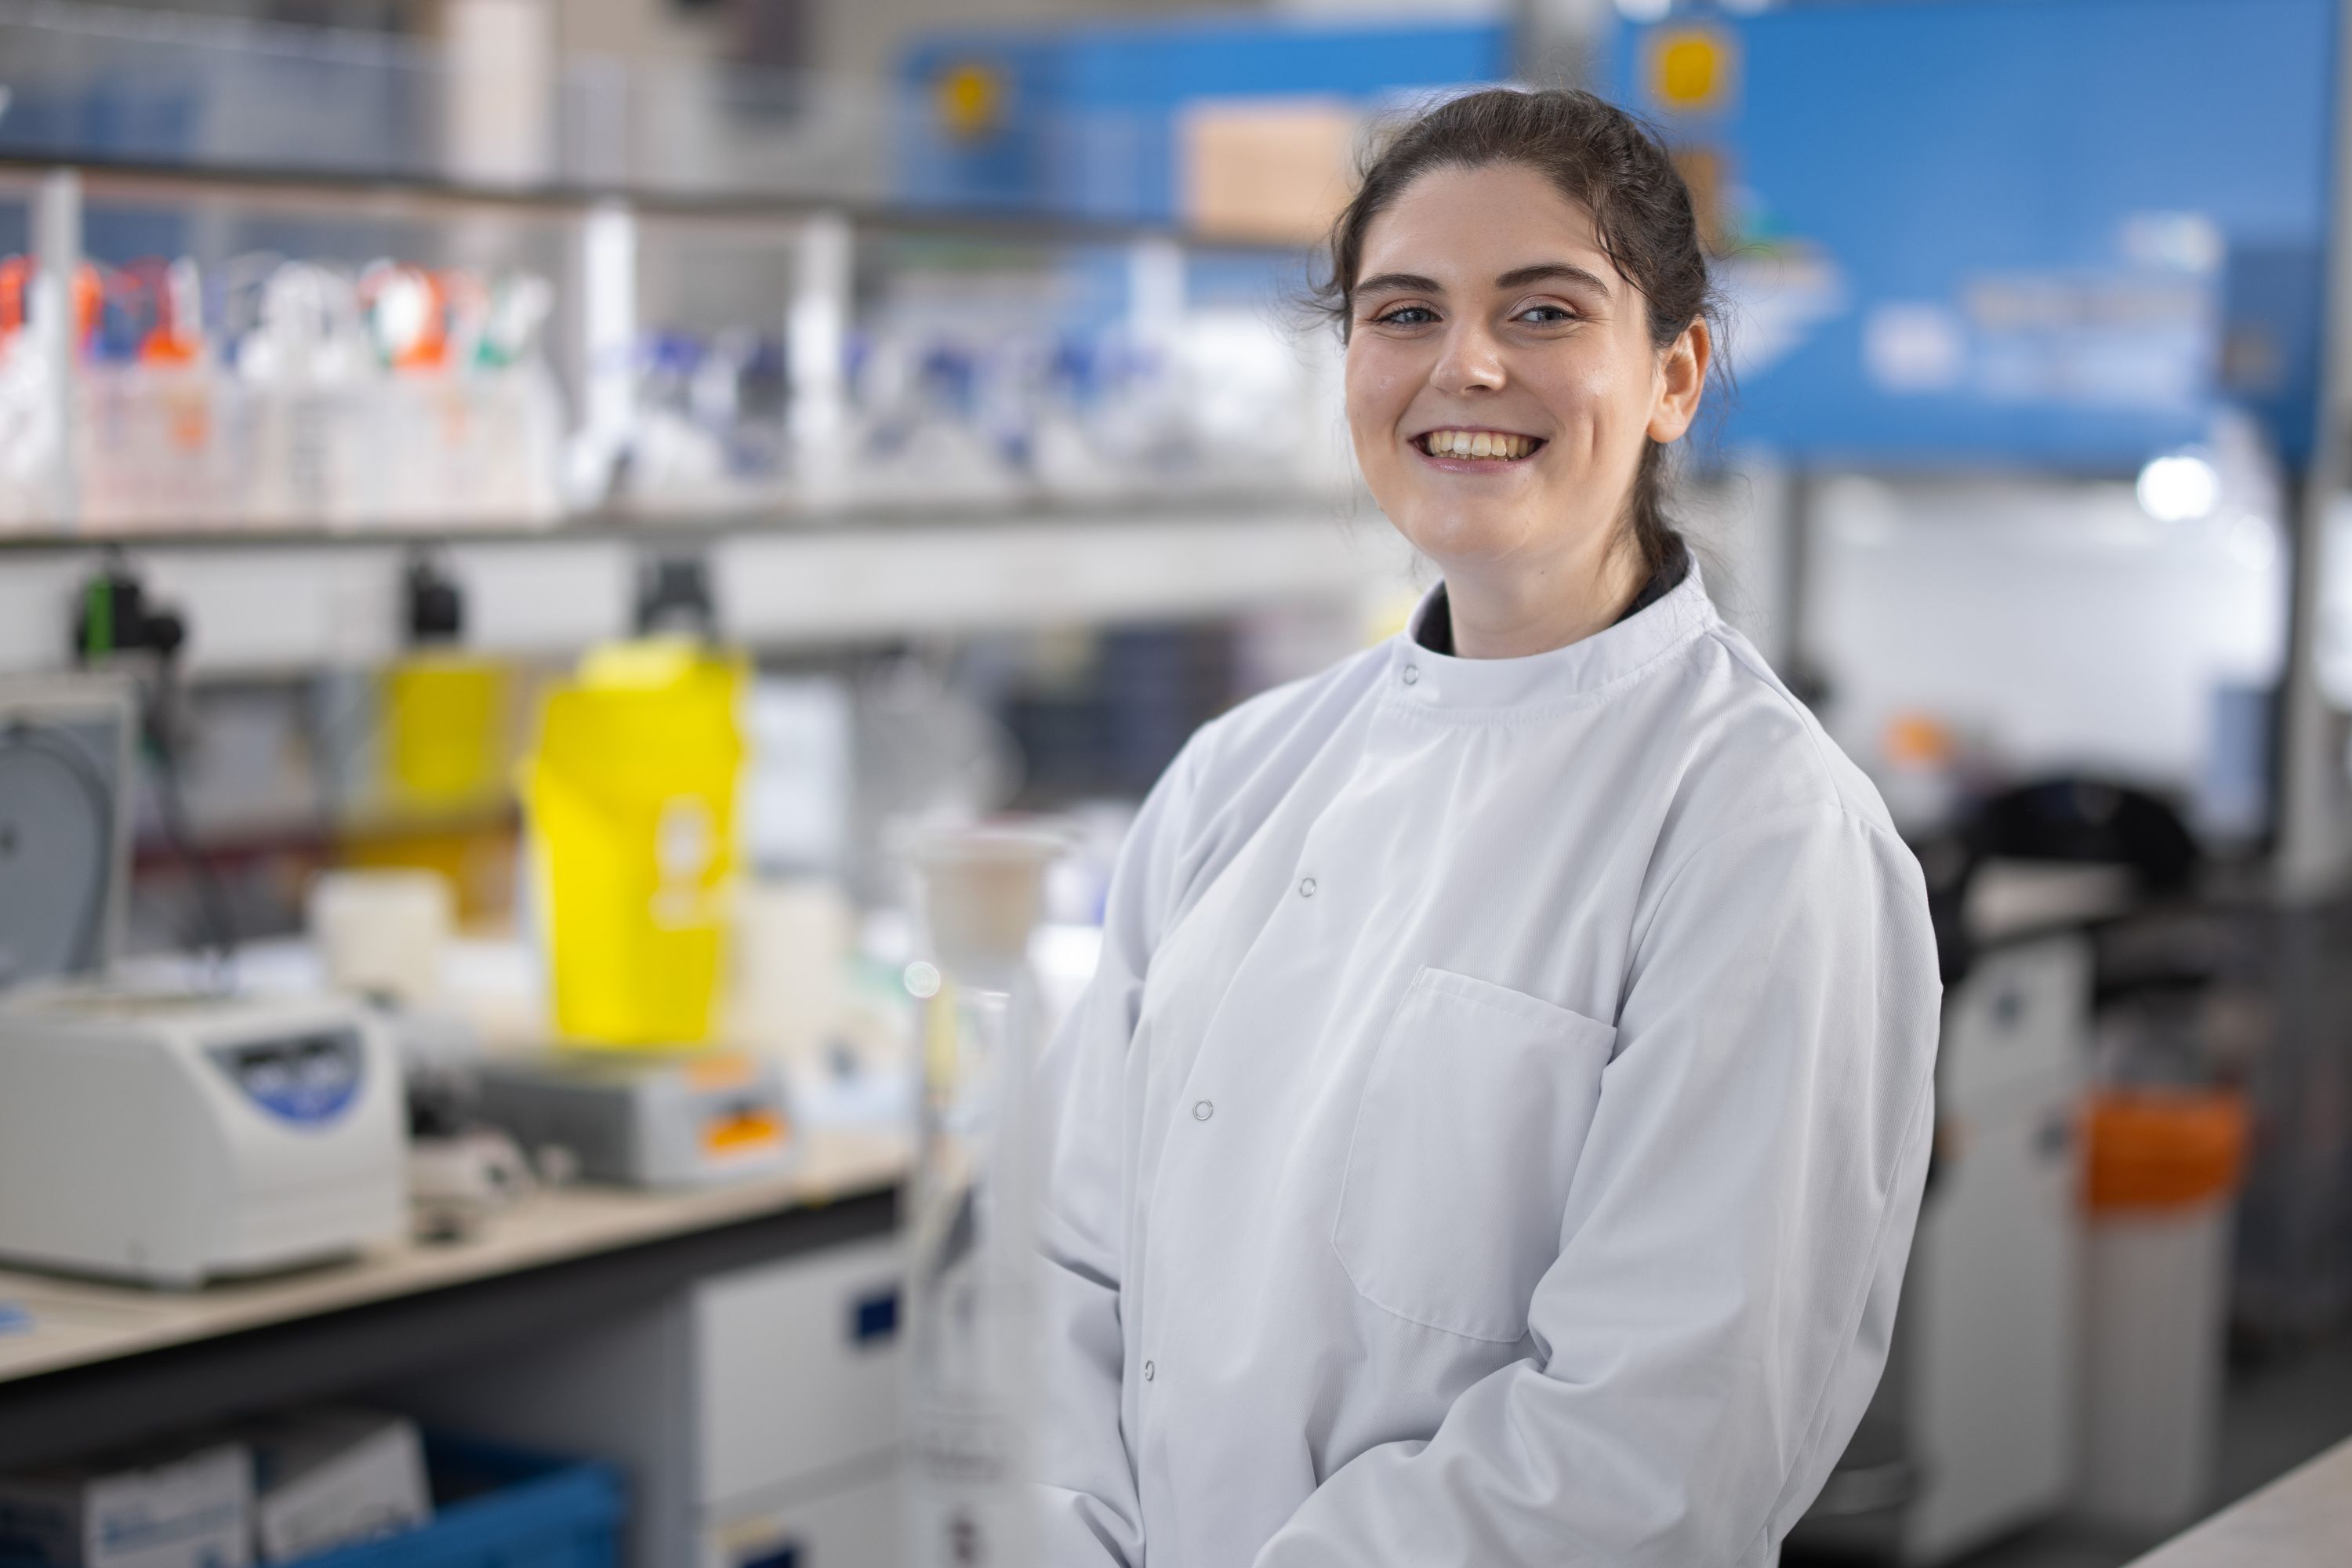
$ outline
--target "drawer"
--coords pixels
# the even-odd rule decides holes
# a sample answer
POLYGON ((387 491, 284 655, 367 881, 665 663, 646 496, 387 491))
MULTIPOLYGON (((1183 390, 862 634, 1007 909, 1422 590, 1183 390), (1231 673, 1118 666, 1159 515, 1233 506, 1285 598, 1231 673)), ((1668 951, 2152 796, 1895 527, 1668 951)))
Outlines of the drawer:
POLYGON ((713 1278, 696 1287, 693 1301, 696 1430, 700 1458, 697 1502, 707 1507, 832 1471, 895 1447, 900 1426, 898 1296, 904 1261, 896 1238, 886 1238, 713 1278))

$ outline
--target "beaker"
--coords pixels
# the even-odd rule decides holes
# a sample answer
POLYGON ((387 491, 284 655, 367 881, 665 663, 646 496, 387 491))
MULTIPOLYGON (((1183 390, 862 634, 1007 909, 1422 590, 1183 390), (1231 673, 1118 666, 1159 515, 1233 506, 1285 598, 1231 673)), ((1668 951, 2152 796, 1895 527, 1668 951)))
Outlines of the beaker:
POLYGON ((924 1004, 919 1145, 909 1199, 909 1562, 923 1568, 1026 1567, 1034 1555, 1024 1478, 1038 1369, 1035 1286, 1038 1195, 1035 1140, 1027 1089, 1043 1018, 1026 953, 1041 905, 1044 869, 1062 847, 1045 834, 1005 827, 934 834, 915 847, 931 957, 908 965, 907 985, 924 1004))

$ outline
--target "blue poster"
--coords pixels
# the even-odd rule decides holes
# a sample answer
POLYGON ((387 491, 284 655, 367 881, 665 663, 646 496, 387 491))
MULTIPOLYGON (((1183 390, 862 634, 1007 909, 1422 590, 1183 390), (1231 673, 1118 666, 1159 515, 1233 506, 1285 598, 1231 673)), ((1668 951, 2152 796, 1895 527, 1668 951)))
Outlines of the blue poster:
POLYGON ((1731 363, 1738 377, 1723 439, 1772 448, 1800 461, 1879 468, 2021 467, 2115 473, 2203 437, 2224 404, 2250 409, 2290 463, 2307 458, 2314 436, 2333 132, 2334 6, 2326 0, 1934 0, 1681 17, 1619 32, 1611 69, 1621 100, 1661 127, 1689 177, 1733 307, 1731 363))

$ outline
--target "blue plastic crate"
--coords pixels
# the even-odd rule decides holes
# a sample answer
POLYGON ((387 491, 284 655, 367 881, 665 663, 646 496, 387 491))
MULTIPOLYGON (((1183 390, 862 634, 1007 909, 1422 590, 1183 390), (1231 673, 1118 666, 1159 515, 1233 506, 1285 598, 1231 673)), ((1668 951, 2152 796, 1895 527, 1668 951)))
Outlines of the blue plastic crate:
MULTIPOLYGON (((626 1498, 619 1471, 606 1463, 547 1457, 472 1440, 427 1433, 425 1453, 436 1512, 430 1524, 403 1534, 307 1558, 289 1568, 617 1568, 626 1498)), ((0 1550, 0 1568, 44 1568, 37 1563, 0 1550)))
POLYGON ((299 1568, 617 1568, 625 1505, 622 1479, 614 1467, 600 1462, 550 1458, 474 1441, 429 1433, 425 1443, 436 1511, 432 1522, 410 1532, 300 1560, 299 1568))

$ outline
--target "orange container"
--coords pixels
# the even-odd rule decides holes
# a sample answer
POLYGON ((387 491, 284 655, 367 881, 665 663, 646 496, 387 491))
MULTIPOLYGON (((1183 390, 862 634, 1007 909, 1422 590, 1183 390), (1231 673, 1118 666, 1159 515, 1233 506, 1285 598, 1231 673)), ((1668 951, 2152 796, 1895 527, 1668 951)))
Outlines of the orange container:
POLYGON ((2234 1191, 2242 1173, 2249 1126, 2248 1111, 2242 1096, 2226 1091, 2175 1089, 2116 1089, 2093 1096, 2087 1117, 2089 1152, 2086 1196, 2092 1211, 2171 1209, 2195 1206, 2234 1191))

